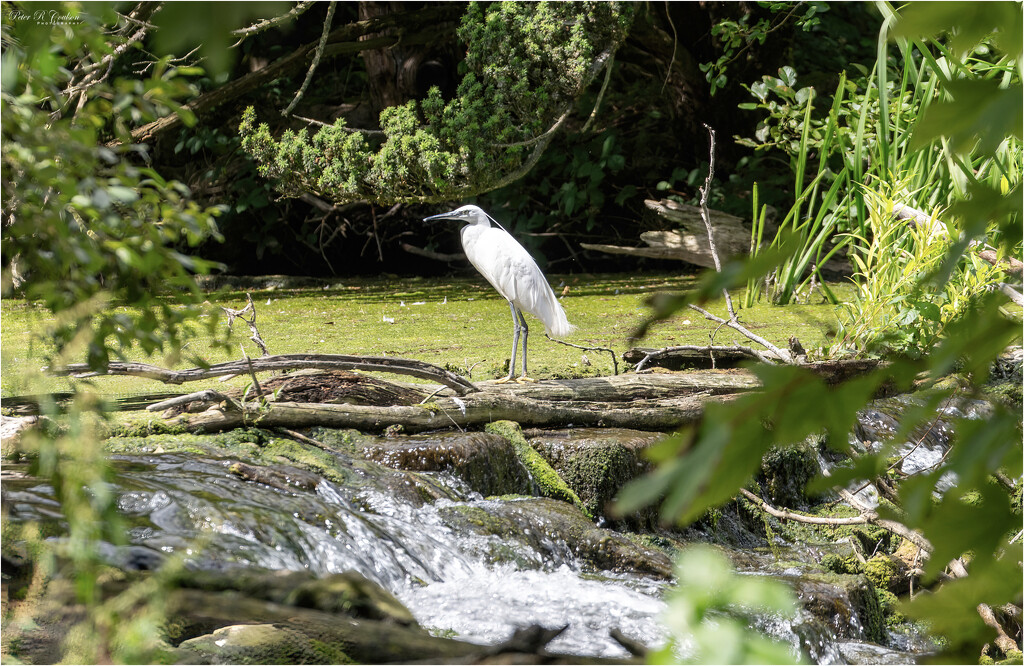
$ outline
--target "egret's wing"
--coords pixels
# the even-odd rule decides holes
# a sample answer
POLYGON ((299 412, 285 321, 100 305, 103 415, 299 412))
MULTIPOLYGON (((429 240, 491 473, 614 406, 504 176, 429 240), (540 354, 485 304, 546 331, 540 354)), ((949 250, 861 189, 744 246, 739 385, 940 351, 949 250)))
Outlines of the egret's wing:
POLYGON ((501 228, 465 227, 462 235, 464 249, 469 259, 477 269, 500 294, 522 310, 531 314, 540 320, 549 334, 557 337, 568 335, 573 329, 541 270, 526 250, 509 234, 501 228))

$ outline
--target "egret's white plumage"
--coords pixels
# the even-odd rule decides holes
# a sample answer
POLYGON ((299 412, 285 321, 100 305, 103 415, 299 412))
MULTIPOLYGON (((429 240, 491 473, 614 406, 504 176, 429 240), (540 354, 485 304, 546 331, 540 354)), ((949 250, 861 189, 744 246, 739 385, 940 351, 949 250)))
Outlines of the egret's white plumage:
POLYGON ((463 248, 468 259, 502 297, 509 302, 514 323, 512 356, 507 381, 513 377, 520 330, 523 336, 522 380, 530 380, 526 375, 526 347, 528 328, 522 315, 524 311, 541 320, 549 336, 563 337, 574 330, 557 298, 537 264, 522 245, 500 226, 492 226, 490 217, 477 206, 467 205, 450 212, 425 218, 425 221, 448 219, 467 222, 460 232, 463 248))

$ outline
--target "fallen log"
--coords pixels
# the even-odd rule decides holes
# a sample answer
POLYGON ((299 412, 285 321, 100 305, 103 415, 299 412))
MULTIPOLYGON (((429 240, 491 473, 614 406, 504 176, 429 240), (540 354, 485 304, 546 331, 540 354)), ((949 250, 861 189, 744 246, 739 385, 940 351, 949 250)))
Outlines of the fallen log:
POLYGON ((465 428, 479 426, 498 420, 513 420, 525 427, 614 427, 666 432, 696 422, 701 418, 706 403, 733 400, 736 395, 715 395, 704 393, 678 398, 608 402, 565 400, 541 400, 506 394, 477 393, 463 397, 438 398, 424 405, 387 407, 366 405, 275 403, 267 405, 245 404, 240 410, 224 404, 201 413, 179 416, 179 422, 196 432, 215 432, 244 426, 298 428, 317 426, 333 428, 352 428, 368 432, 380 432, 390 427, 401 426, 405 432, 420 432, 454 427, 465 428))
POLYGON ((385 372, 413 376, 437 382, 451 389, 460 396, 480 389, 462 377, 437 366, 424 362, 409 359, 367 356, 319 354, 285 354, 216 364, 204 368, 193 368, 182 370, 173 370, 143 363, 127 362, 110 362, 103 371, 95 371, 85 364, 70 364, 62 368, 47 369, 52 374, 82 378, 106 375, 127 375, 154 379, 171 385, 223 376, 270 371, 300 369, 329 369, 385 372))
POLYGON ((638 400, 652 400, 684 397, 697 392, 704 392, 718 395, 748 391, 760 388, 760 382, 753 373, 742 371, 725 373, 696 371, 685 373, 634 375, 624 374, 615 376, 543 381, 531 384, 498 384, 486 381, 477 383, 482 392, 502 394, 534 399, 609 402, 628 402, 638 400))
MULTIPOLYGON (((581 244, 584 249, 652 258, 680 260, 707 268, 716 268, 699 207, 681 204, 666 199, 660 201, 646 200, 645 205, 666 219, 680 226, 678 231, 649 231, 641 234, 641 240, 648 245, 640 248, 597 244, 581 244)), ((709 210, 717 247, 723 259, 746 254, 750 244, 750 230, 744 227, 741 218, 720 211, 709 210)))

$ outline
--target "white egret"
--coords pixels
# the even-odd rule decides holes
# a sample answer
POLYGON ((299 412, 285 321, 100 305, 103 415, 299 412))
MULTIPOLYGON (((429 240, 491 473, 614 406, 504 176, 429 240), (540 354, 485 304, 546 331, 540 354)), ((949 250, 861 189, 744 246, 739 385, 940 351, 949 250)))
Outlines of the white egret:
POLYGON ((428 217, 423 221, 448 220, 465 221, 466 225, 461 230, 462 245, 467 258, 503 298, 509 302, 513 320, 513 342, 508 376, 498 382, 503 383, 513 380, 519 339, 522 334, 522 375, 515 380, 520 383, 536 381, 527 376, 527 349, 528 327, 522 312, 528 312, 542 322, 549 336, 562 338, 576 328, 569 322, 563 309, 539 267, 523 246, 486 213, 476 205, 467 205, 449 212, 428 217))

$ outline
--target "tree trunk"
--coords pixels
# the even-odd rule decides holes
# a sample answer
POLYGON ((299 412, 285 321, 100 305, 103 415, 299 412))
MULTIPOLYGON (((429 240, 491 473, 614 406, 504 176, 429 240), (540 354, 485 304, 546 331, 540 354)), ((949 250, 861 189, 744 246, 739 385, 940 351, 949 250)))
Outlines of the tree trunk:
MULTIPOLYGON (((425 59, 427 51, 423 48, 410 49, 410 44, 402 40, 389 47, 365 50, 362 53, 368 76, 371 103, 376 114, 388 107, 400 105, 417 95, 417 77, 421 64, 425 59)), ((398 12, 402 3, 388 1, 380 2, 364 0, 359 3, 359 20, 365 21, 390 15, 398 12)), ((360 41, 393 36, 397 31, 393 28, 378 33, 368 34, 360 37, 360 41)))

